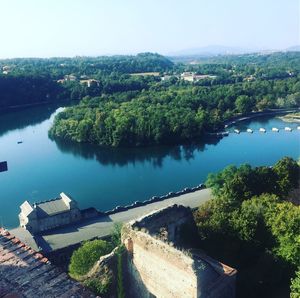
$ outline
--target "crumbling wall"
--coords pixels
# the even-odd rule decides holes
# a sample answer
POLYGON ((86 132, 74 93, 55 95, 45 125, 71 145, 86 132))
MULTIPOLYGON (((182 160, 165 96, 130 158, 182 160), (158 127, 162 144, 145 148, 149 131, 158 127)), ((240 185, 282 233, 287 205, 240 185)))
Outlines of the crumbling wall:
POLYGON ((167 298, 180 298, 185 297, 194 298, 198 297, 205 298, 231 298, 235 297, 235 284, 236 270, 217 261, 209 257, 201 251, 192 250, 186 251, 178 248, 177 243, 177 237, 180 232, 181 227, 188 223, 193 223, 193 219, 190 208, 174 205, 151 213, 137 220, 126 224, 122 229, 122 243, 125 245, 127 254, 127 272, 128 280, 127 287, 129 290, 128 296, 134 298, 162 297, 167 298), (166 233, 164 238, 162 235, 162 229, 166 233))
POLYGON ((131 297, 154 297, 150 295, 158 297, 172 297, 176 298, 187 297, 197 297, 197 277, 193 269, 193 260, 181 251, 178 250, 168 244, 161 241, 143 232, 128 229, 128 234, 123 234, 123 238, 128 254, 128 270, 131 277, 130 285, 131 297))
POLYGON ((181 226, 188 223, 193 224, 194 222, 192 213, 190 208, 187 208, 183 206, 179 206, 175 204, 175 205, 153 212, 149 214, 145 217, 135 222, 132 227, 141 230, 145 231, 151 235, 159 238, 164 241, 169 242, 177 243, 179 239, 181 226))

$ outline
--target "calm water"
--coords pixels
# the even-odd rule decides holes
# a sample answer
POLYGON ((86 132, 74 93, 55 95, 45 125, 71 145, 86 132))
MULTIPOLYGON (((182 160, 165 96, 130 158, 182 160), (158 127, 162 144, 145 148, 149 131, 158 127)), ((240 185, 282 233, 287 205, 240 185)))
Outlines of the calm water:
MULTIPOLYGON (((0 161, 8 160, 9 171, 0 173, 0 219, 6 227, 15 227, 18 223, 19 206, 25 199, 34 202, 56 197, 62 191, 71 194, 79 203, 81 208, 93 206, 101 210, 108 210, 117 205, 127 204, 139 200, 144 200, 153 195, 165 194, 170 191, 176 191, 188 186, 194 186, 204 181, 208 173, 217 171, 230 164, 271 165, 283 156, 289 156, 297 159, 300 155, 300 131, 274 133, 270 132, 263 134, 257 132, 250 134, 243 132, 239 135, 231 134, 227 137, 209 143, 187 146, 173 146, 133 149, 105 149, 85 144, 73 144, 53 141, 48 138, 47 132, 53 120, 54 114, 58 112, 57 107, 53 106, 44 106, 0 115, 0 161), (22 144, 16 143, 23 140, 22 144)), ((269 129, 274 126, 281 128, 285 126, 296 127, 296 124, 287 124, 276 118, 261 118, 254 121, 242 123, 238 126, 242 131, 249 127, 256 129, 263 127, 269 129)))

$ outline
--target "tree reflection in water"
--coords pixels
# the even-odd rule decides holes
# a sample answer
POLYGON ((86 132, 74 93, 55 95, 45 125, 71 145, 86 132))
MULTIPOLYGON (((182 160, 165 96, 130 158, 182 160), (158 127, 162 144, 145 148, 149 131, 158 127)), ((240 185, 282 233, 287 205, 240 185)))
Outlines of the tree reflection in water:
POLYGON ((59 139, 54 140, 59 150, 65 153, 71 153, 75 156, 81 157, 85 159, 96 159, 101 165, 124 166, 131 164, 142 163, 146 162, 150 163, 155 167, 162 167, 164 159, 168 157, 176 161, 186 160, 188 161, 194 159, 196 151, 197 152, 206 150, 206 145, 217 145, 221 138, 211 137, 201 141, 201 142, 190 144, 146 147, 135 148, 137 147, 129 148, 115 148, 101 147, 96 145, 83 143, 69 142, 59 139))

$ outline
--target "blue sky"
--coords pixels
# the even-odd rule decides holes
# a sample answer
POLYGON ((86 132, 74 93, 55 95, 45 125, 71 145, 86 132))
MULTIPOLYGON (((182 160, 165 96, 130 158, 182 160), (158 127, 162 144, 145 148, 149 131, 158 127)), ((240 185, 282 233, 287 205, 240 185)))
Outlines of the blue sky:
POLYGON ((117 54, 123 54, 150 51, 166 54, 184 49, 215 45, 235 46, 244 48, 275 49, 281 49, 300 43, 300 0, 151 0, 0 0, 0 35, 1 39, 0 50, 0 58, 15 57, 40 57, 63 56, 117 54))

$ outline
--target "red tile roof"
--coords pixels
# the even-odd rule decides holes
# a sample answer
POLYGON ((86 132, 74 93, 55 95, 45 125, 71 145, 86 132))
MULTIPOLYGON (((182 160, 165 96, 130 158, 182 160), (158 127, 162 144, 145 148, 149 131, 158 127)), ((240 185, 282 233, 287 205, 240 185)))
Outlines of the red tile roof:
POLYGON ((67 274, 51 264, 49 260, 41 254, 35 251, 23 243, 17 238, 4 229, 0 228, 0 297, 28 297, 32 298, 37 297, 50 297, 96 297, 91 292, 86 289, 79 283, 69 278, 67 274))

